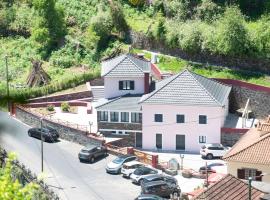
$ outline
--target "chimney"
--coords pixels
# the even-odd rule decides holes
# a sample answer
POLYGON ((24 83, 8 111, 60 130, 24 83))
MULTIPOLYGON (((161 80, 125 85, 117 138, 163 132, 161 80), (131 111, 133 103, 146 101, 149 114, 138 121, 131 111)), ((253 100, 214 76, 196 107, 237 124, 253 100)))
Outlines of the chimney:
POLYGON ((149 77, 149 73, 144 73, 144 94, 150 93, 149 92, 150 88, 150 84, 149 81, 150 81, 149 77))

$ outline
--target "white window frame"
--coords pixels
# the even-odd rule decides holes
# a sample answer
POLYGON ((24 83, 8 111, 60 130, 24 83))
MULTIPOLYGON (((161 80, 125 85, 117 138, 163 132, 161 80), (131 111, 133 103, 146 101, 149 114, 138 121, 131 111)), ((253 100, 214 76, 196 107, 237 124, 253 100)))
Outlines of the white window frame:
POLYGON ((200 135, 199 138, 199 144, 205 144, 206 142, 206 136, 202 135, 200 135))

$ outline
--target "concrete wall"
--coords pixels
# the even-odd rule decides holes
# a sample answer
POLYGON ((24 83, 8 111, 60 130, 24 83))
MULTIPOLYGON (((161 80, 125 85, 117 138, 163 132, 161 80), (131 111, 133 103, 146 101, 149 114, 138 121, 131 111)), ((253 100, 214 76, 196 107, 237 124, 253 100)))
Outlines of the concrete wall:
MULTIPOLYGON (((54 128, 59 131, 60 138, 73 142, 83 145, 92 144, 102 144, 104 141, 98 138, 96 138, 92 136, 87 136, 87 132, 68 127, 61 124, 56 123, 46 119, 43 120, 43 125, 46 126, 46 125, 50 126, 54 128)), ((16 118, 29 125, 33 127, 39 127, 40 125, 40 117, 37 116, 32 113, 31 113, 20 108, 16 107, 16 118)))
POLYGON ((143 137, 143 149, 156 149, 156 133, 162 133, 163 150, 176 150, 176 134, 185 135, 185 145, 186 151, 194 152, 198 152, 203 144, 199 143, 199 136, 206 136, 206 143, 221 143, 221 133, 220 135, 221 126, 223 123, 224 116, 223 116, 226 112, 225 108, 217 107, 203 107, 185 106, 163 105, 152 105, 142 104, 143 116, 143 125, 142 129, 143 137), (181 124, 176 124, 176 114, 185 114, 185 123, 181 124), (207 124, 199 124, 198 121, 199 115, 207 115, 207 124), (163 122, 154 122, 154 114, 163 114, 163 122))
POLYGON ((253 164, 237 162, 233 162, 229 161, 231 162, 227 162, 228 166, 228 173, 229 173, 237 177, 237 169, 245 168, 249 168, 256 169, 259 171, 262 171, 262 173, 266 173, 268 175, 263 176, 262 179, 263 182, 267 182, 270 183, 270 169, 269 165, 263 165, 253 164))
POLYGON ((144 92, 144 77, 140 77, 124 78, 114 78, 104 77, 104 80, 105 98, 111 98, 124 95, 129 93, 132 94, 143 94, 144 92), (134 80, 134 90, 119 90, 119 81, 123 81, 124 80, 134 80))

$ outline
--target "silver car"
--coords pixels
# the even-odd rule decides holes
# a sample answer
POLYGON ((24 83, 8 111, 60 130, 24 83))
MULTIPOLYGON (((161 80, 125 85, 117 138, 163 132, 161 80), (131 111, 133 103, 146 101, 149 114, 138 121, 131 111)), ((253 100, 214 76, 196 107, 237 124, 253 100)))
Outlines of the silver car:
POLYGON ((106 172, 108 173, 119 174, 121 171, 121 169, 124 163, 125 163, 136 160, 137 158, 136 156, 130 155, 122 155, 124 156, 120 156, 115 159, 111 162, 107 164, 106 168, 106 172))

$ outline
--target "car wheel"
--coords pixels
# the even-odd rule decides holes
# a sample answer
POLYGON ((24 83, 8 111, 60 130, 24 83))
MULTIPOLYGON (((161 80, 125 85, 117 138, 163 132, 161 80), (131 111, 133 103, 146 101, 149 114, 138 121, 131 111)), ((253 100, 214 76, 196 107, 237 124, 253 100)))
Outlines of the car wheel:
POLYGON ((176 191, 172 193, 173 197, 178 197, 178 191, 177 193, 176 191))
POLYGON ((32 136, 32 135, 29 131, 28 134, 31 138, 32 136))
POLYGON ((90 162, 93 163, 94 163, 95 159, 94 156, 90 158, 90 162))
POLYGON ((206 158, 211 160, 212 158, 213 160, 213 154, 207 154, 206 158))
POLYGON ((117 170, 117 174, 120 174, 121 172, 121 168, 117 170))
POLYGON ((141 185, 142 181, 142 179, 138 180, 138 185, 141 185))

